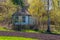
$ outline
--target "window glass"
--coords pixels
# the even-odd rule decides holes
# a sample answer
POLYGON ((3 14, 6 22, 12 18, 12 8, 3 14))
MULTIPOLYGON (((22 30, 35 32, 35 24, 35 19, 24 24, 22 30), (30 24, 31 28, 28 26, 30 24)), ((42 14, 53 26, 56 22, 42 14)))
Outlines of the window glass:
POLYGON ((19 22, 25 22, 25 16, 19 16, 19 22))
POLYGON ((25 22, 25 16, 21 17, 24 19, 21 21, 25 22))
POLYGON ((19 20, 17 21, 22 22, 22 16, 19 16, 19 20))

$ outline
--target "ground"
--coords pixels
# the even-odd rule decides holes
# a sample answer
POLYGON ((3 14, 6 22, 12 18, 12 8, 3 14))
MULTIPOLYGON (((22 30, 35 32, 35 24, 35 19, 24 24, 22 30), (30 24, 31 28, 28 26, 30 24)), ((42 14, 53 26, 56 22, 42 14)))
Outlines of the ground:
POLYGON ((0 36, 13 36, 20 37, 31 38, 39 40, 60 40, 60 35, 48 34, 35 33, 31 33, 23 32, 12 32, 4 31, 0 31, 0 36))
POLYGON ((22 40, 20 39, 24 40, 28 39, 27 40, 36 40, 34 39, 40 40, 60 40, 60 33, 56 31, 57 32, 52 32, 55 34, 46 34, 45 32, 45 34, 38 32, 37 32, 33 30, 29 30, 17 31, 9 30, 4 27, 0 26, 0 40, 4 40, 5 37, 7 40, 10 38, 12 40, 14 39, 14 38, 22 40), (57 34, 59 35, 56 35, 57 34), (7 38, 7 36, 8 36, 8 37, 7 38), (12 37, 13 36, 15 37, 12 37), (13 39, 12 39, 12 38, 13 38, 13 39), (33 38, 33 39, 32 39, 32 38, 33 38))

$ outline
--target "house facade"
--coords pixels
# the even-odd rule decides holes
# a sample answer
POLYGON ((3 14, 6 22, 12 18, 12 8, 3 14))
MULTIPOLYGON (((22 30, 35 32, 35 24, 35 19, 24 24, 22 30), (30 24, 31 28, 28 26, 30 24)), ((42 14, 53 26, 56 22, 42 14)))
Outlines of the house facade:
POLYGON ((27 0, 23 0, 24 4, 25 4, 23 8, 19 9, 18 7, 17 11, 12 15, 12 19, 14 20, 12 20, 14 25, 35 25, 35 18, 31 16, 29 12, 28 13, 28 9, 27 9, 29 5, 28 6, 28 1, 27 0))
POLYGON ((35 18, 30 15, 28 11, 24 8, 20 10, 16 10, 18 11, 16 12, 12 15, 12 20, 14 25, 35 25, 35 18))
MULTIPOLYGON (((36 21, 35 17, 32 17, 28 11, 29 10, 27 10, 24 8, 22 8, 22 9, 15 12, 12 16, 12 21, 14 25, 33 25, 31 26, 36 25, 36 21)), ((53 9, 53 1, 51 0, 49 0, 49 10, 53 9)), ((45 9, 48 10, 47 7, 48 9, 48 1, 46 0, 41 1, 45 3, 45 9)), ((58 1, 60 0, 56 1, 58 6, 60 5, 60 1, 58 1)))

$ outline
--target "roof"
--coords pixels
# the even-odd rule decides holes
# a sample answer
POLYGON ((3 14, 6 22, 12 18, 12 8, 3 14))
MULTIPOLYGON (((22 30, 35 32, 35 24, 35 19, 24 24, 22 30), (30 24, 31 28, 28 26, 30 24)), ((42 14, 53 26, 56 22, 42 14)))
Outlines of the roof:
POLYGON ((17 11, 11 16, 22 16, 20 15, 25 16, 30 16, 29 12, 28 11, 28 10, 23 9, 18 11, 17 11))

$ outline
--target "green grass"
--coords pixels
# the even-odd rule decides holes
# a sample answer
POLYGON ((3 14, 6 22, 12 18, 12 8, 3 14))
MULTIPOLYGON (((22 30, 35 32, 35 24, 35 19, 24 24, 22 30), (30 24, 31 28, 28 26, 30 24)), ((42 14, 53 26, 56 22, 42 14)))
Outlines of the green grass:
POLYGON ((26 32, 33 33, 40 33, 38 31, 30 30, 22 30, 22 32, 26 32))
MULTIPOLYGON (((35 33, 42 33, 42 31, 38 31, 30 30, 23 30, 19 32, 24 32, 35 33)), ((10 30, 2 26, 0 26, 0 31, 12 31, 10 32, 14 31, 13 32, 16 30, 10 30)))
POLYGON ((54 30, 56 31, 51 32, 54 34, 60 34, 60 31, 54 30))
POLYGON ((1 31, 5 31, 8 30, 4 27, 1 27, 0 25, 0 29, 1 31))
POLYGON ((38 39, 31 38, 19 37, 14 37, 4 36, 0 36, 0 40, 36 40, 38 39))
POLYGON ((3 26, 0 26, 0 31, 13 31, 15 30, 11 30, 3 26))
MULTIPOLYGON (((24 32, 35 33, 39 33, 39 32, 32 30, 23 30, 19 32, 24 32)), ((13 31, 14 33, 14 30, 10 30, 4 27, 0 26, 0 31, 13 31)))
MULTIPOLYGON (((35 33, 47 33, 41 30, 39 31, 30 30, 23 30, 19 32, 24 32, 35 33)), ((0 31, 9 31, 14 32, 16 30, 10 30, 2 26, 0 26, 0 31)), ((56 29, 58 30, 53 30, 52 33, 55 34, 60 34, 60 30, 56 29)))
MULTIPOLYGON (((19 37, 14 37, 4 36, 0 36, 0 40, 36 40, 38 39, 31 38, 19 37)), ((0 25, 0 31, 7 31, 9 30, 4 27, 1 27, 0 25)), ((31 30, 30 30, 26 30, 26 32, 36 32, 31 30)))

